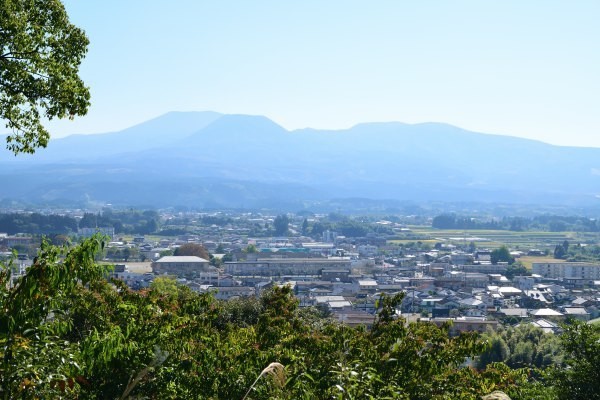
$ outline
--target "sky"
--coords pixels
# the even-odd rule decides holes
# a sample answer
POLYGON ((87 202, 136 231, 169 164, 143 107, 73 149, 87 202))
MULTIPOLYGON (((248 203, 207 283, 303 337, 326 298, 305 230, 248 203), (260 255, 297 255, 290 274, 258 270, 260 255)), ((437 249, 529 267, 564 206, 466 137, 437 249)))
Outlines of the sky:
POLYGON ((307 0, 299 1, 106 0, 100 1, 64 0, 72 22, 85 30, 91 42, 80 72, 92 95, 92 105, 87 115, 72 121, 52 122, 49 126, 54 138, 76 133, 95 133, 117 131, 171 111, 205 111, 265 115, 286 128, 346 129, 359 122, 398 121, 409 123, 444 122, 474 131, 523 137, 560 145, 600 147, 600 1, 505 0, 491 1, 400 1, 307 0))

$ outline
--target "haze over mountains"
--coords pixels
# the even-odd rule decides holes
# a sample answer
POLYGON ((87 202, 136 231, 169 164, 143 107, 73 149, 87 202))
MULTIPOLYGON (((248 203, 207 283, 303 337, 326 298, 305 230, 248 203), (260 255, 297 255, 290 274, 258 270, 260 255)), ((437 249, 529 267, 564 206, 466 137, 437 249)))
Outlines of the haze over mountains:
POLYGON ((0 196, 4 205, 16 202, 43 205, 79 205, 109 203, 122 206, 135 206, 205 208, 276 208, 297 210, 311 203, 337 198, 357 198, 426 201, 455 201, 584 205, 596 205, 600 191, 600 148, 561 147, 525 139, 471 132, 445 124, 364 123, 345 130, 324 130, 308 129, 289 131, 263 116, 225 115, 213 112, 172 112, 119 132, 90 135, 77 135, 51 140, 47 149, 41 149, 33 156, 21 155, 16 158, 6 151, 1 155, 0 196))

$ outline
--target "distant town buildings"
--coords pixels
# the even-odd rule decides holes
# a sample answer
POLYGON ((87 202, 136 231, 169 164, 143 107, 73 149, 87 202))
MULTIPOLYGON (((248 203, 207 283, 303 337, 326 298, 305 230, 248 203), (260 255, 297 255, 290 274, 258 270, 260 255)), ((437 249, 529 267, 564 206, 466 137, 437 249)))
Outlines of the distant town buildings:
POLYGON ((274 259, 260 259, 253 261, 225 262, 225 273, 238 276, 251 276, 280 277, 286 275, 320 275, 323 269, 350 269, 351 263, 349 258, 334 257, 330 258, 296 258, 274 259))
POLYGON ((99 227, 91 228, 87 227, 85 228, 79 228, 77 234, 78 232, 78 236, 86 238, 94 235, 97 233, 108 236, 111 240, 115 237, 115 232, 114 227, 99 227))

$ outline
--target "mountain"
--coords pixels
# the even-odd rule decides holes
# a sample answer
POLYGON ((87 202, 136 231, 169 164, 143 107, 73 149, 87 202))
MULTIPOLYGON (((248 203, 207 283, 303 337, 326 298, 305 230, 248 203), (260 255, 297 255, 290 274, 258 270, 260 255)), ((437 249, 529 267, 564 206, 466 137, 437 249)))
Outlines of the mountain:
POLYGON ((288 131, 264 116, 226 115, 210 112, 170 113, 119 132, 90 135, 76 135, 51 141, 47 149, 41 149, 34 156, 4 157, 0 174, 0 198, 4 205, 13 201, 51 205, 70 204, 109 203, 126 206, 153 206, 279 208, 299 209, 308 204, 335 198, 348 198, 459 202, 463 201, 541 204, 596 205, 600 191, 600 149, 555 146, 540 142, 512 137, 471 132, 446 124, 363 123, 345 130, 325 130, 307 129, 288 131))
MULTIPOLYGON (((29 162, 40 163, 69 161, 86 162, 108 156, 140 151, 153 148, 159 148, 186 137, 216 120, 223 115, 215 112, 171 112, 166 114, 118 132, 100 134, 78 135, 71 135, 64 138, 51 140, 47 148, 38 150, 34 155, 22 155, 11 159, 11 162, 29 162)), ((3 149, 4 154, 0 152, 0 156, 4 159, 10 158, 7 150, 3 149)))

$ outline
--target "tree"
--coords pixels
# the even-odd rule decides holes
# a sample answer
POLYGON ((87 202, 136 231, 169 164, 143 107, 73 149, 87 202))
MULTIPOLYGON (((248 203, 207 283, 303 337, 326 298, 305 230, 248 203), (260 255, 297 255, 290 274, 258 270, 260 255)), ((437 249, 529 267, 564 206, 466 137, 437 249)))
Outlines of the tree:
POLYGON ((477 248, 475 242, 473 241, 472 240, 469 244, 468 250, 470 253, 474 253, 475 252, 477 248))
POLYGON ((207 250, 202 245, 195 243, 187 243, 175 249, 174 256, 194 256, 202 258, 206 260, 210 258, 207 250))
POLYGON ((520 276, 531 275, 531 274, 527 268, 519 261, 508 266, 505 274, 508 279, 512 279, 516 276, 520 276))
POLYGON ((13 132, 7 138, 7 148, 15 154, 22 153, 34 153, 37 148, 47 146, 50 135, 41 122, 41 118, 72 118, 77 115, 85 115, 89 106, 90 91, 78 75, 80 64, 87 51, 88 40, 83 30, 70 23, 63 4, 57 0, 2 0, 0 8, 0 119, 4 120, 7 128, 13 132))
POLYGON ((588 324, 581 322, 574 321, 571 325, 567 326, 561 338, 562 345, 567 353, 567 363, 570 368, 558 370, 556 374, 558 390, 560 399, 600 399, 600 393, 597 387, 600 377, 600 325, 596 324, 588 324))
POLYGON ((72 306, 80 290, 102 280, 107 272, 106 268, 95 264, 92 255, 101 250, 104 244, 98 236, 85 241, 69 251, 52 246, 46 241, 42 242, 41 249, 32 266, 14 284, 8 285, 12 280, 9 269, 0 267, 0 343, 2 356, 0 363, 0 398, 60 398, 72 391, 75 377, 82 372, 81 353, 75 344, 57 338, 67 333, 71 327, 71 315, 66 310, 72 310, 72 306))
POLYGON ((562 259, 566 258, 566 253, 563 246, 561 245, 556 245, 554 251, 553 255, 555 259, 562 259))
POLYGON ((255 244, 250 244, 242 251, 249 254, 255 253, 258 253, 258 250, 255 244))
POLYGON ((173 250, 168 249, 160 252, 159 255, 161 257, 169 256, 173 256, 174 254, 173 250))
POLYGON ((325 230, 326 228, 324 224, 320 222, 315 222, 312 227, 311 230, 311 235, 314 236, 318 236, 322 234, 325 230))
POLYGON ((475 364, 478 368, 483 369, 489 364, 495 362, 502 362, 511 368, 534 367, 539 368, 546 368, 552 366, 559 366, 563 364, 564 353, 556 336, 550 333, 545 333, 539 328, 535 327, 530 324, 523 324, 514 328, 510 327, 505 328, 501 328, 496 331, 488 331, 482 337, 488 344, 488 348, 481 353, 475 364))
POLYGON ((503 362, 508 359, 510 354, 510 350, 504 339, 499 335, 492 335, 487 349, 481 354, 477 360, 476 364, 478 368, 483 369, 488 365, 494 362, 503 362))
POLYGON ((287 234, 288 230, 289 223, 289 219, 286 215, 282 214, 277 216, 274 221, 274 225, 275 233, 278 236, 283 236, 287 234))
POLYGON ((158 294, 163 295, 176 296, 178 292, 178 286, 177 282, 174 277, 165 276, 155 277, 151 284, 150 288, 158 294))
POLYGON ((141 232, 145 234, 149 234, 153 233, 157 231, 159 227, 157 220, 155 218, 151 218, 153 219, 148 220, 141 230, 141 232))
POLYGON ((506 262, 510 264, 514 263, 514 258, 511 256, 509 251, 507 247, 505 246, 501 246, 501 247, 492 251, 490 256, 492 264, 496 264, 499 262, 506 262))

